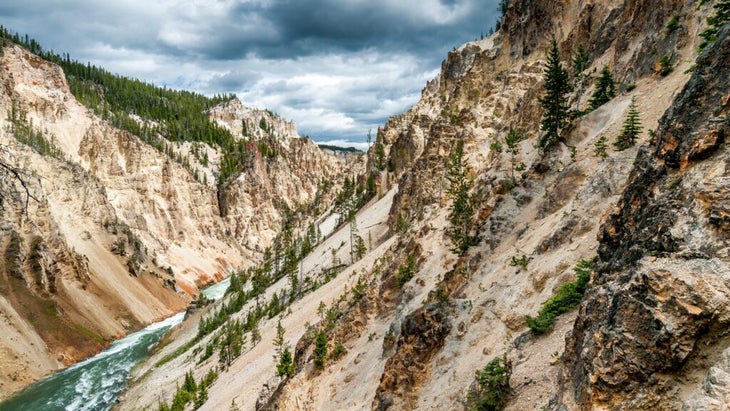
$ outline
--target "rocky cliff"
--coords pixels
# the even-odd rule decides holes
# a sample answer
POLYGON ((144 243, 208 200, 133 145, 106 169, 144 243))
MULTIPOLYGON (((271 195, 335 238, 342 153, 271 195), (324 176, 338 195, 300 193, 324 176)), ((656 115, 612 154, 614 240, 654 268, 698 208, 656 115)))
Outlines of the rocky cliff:
POLYGON ((251 110, 235 100, 209 111, 212 119, 226 126, 236 121, 235 138, 241 138, 242 120, 249 119, 251 133, 277 154, 262 157, 262 146, 250 143, 250 166, 224 186, 215 185, 221 161, 221 148, 202 143, 168 142, 164 151, 152 146, 138 136, 114 127, 75 100, 62 69, 6 41, 0 51, 0 157, 3 167, 0 193, 2 221, 0 247, 4 257, 0 270, 0 304, 3 317, 0 342, 0 399, 43 375, 96 352, 114 338, 185 308, 200 286, 220 280, 236 270, 256 262, 285 218, 297 208, 303 222, 316 196, 325 202, 332 194, 324 182, 335 188, 346 165, 296 134, 294 125, 265 110, 251 110))
MULTIPOLYGON (((123 280, 134 285, 147 278, 176 302, 182 299, 163 285, 178 285, 208 273, 206 264, 235 265, 265 254, 262 263, 236 277, 236 289, 220 302, 194 312, 138 370, 118 409, 153 408, 178 396, 187 372, 198 381, 215 376, 196 397, 201 409, 472 409, 489 400, 505 409, 724 409, 728 401, 727 224, 726 143, 730 94, 726 72, 730 42, 728 28, 699 56, 697 50, 713 2, 662 0, 530 1, 510 0, 497 34, 452 50, 413 108, 388 120, 363 161, 353 166, 339 194, 323 194, 343 168, 306 139, 293 139, 291 126, 271 113, 249 109, 234 100, 210 110, 211 118, 243 142, 241 174, 212 187, 222 157, 214 148, 177 144, 171 149, 190 160, 212 184, 200 184, 186 167, 97 119, 73 103, 55 69, 12 48, 2 57, 5 65, 28 62, 4 79, 9 95, 17 94, 36 125, 42 116, 66 158, 50 160, 20 146, 8 145, 19 165, 40 164, 73 181, 72 194, 43 179, 3 179, 3 199, 14 221, 3 236, 8 284, 33 286, 34 294, 59 293, 58 278, 75 275, 79 284, 94 284, 100 257, 88 251, 93 245, 118 263, 123 280), (545 60, 554 38, 566 68, 581 45, 587 54, 586 80, 570 93, 571 120, 558 145, 540 150, 545 60), (454 169, 460 170, 472 208, 459 227, 468 241, 464 250, 454 251, 454 169), (613 148, 634 101, 643 130, 629 149, 613 148), (587 106, 605 66, 616 81, 616 95, 592 110, 587 106), (274 249, 265 250, 284 222, 295 221, 309 209, 320 215, 307 229, 286 230, 274 249), (73 112, 83 112, 84 133, 70 133, 60 125, 73 112), (545 327, 528 327, 526 317, 550 310, 557 318, 545 327), (37 267, 38 255, 53 257, 59 264, 37 267), (138 277, 128 276, 130 254, 139 265, 138 277), (507 379, 498 384, 483 375, 496 370, 507 379), (51 216, 22 231, 32 215, 51 216), (94 231, 75 222, 79 215, 93 222, 94 231), (201 148, 206 150, 209 167, 199 162, 201 148), (507 142, 516 129, 525 139, 507 142), (46 71, 22 82, 36 67, 46 71), (463 145, 462 167, 453 164, 463 145), (170 264, 175 281, 162 269, 170 264), (285 350, 294 358, 282 364, 285 350)), ((41 341, 24 327, 29 342, 41 341)))
POLYGON ((726 169, 728 154, 725 138, 730 130, 730 80, 716 74, 730 63, 730 30, 724 30, 716 43, 700 55, 692 76, 660 120, 654 140, 637 155, 628 185, 615 209, 608 215, 599 232, 599 264, 592 288, 580 310, 572 335, 567 341, 567 368, 579 403, 585 410, 598 405, 620 409, 676 409, 678 404, 685 404, 684 409, 720 409, 728 404, 727 351, 728 291, 728 251, 725 232, 728 205, 726 169))
MULTIPOLYGON (((247 340, 243 354, 228 367, 217 368, 216 356, 194 362, 194 356, 179 356, 162 370, 151 366, 184 345, 177 341, 159 352, 139 371, 138 380, 119 408, 132 409, 172 398, 171 385, 193 367, 197 379, 213 368, 220 372, 202 409, 220 409, 234 402, 245 409, 470 409, 483 389, 473 375, 495 359, 504 358, 510 389, 505 409, 714 409, 726 400, 725 288, 723 147, 726 132, 727 90, 721 67, 727 64, 725 38, 698 58, 699 35, 713 6, 709 2, 611 0, 527 1, 510 1, 498 33, 450 51, 438 76, 424 87, 421 99, 407 112, 388 119, 369 152, 364 172, 354 181, 373 188, 376 196, 354 215, 358 234, 370 240, 360 261, 343 251, 354 238, 351 224, 336 229, 302 260, 298 275, 307 279, 336 268, 342 271, 324 286, 296 300, 283 315, 260 319, 261 341, 247 340), (549 150, 539 150, 545 58, 554 37, 566 68, 580 45, 587 51, 588 67, 580 104, 574 91, 569 99, 576 116, 564 132, 565 142, 549 150), (462 143, 473 208, 467 234, 471 241, 468 251, 455 255, 450 237, 453 199, 449 189, 449 160, 462 143), (548 331, 538 334, 527 327, 525 316, 535 316, 545 302, 575 283, 574 266, 595 261, 581 309, 560 315, 548 331), (632 100, 636 102, 644 131, 631 149, 615 150, 611 144, 620 133, 632 100), (608 67, 616 81, 617 95, 593 111, 587 105, 602 67, 608 67), (272 343, 279 320, 295 358, 293 376, 276 376, 280 349, 272 343), (330 353, 323 367, 317 366, 317 335, 325 334, 330 353), (521 130, 526 138, 507 151, 509 129, 521 130), (599 141, 609 142, 605 157, 596 153, 599 141), (144 393, 151 385, 159 395, 144 393)), ((230 319, 244 322, 259 302, 246 305, 230 319)), ((216 340, 206 336, 190 349, 193 354, 216 340)), ((196 322, 183 325, 180 335, 193 335, 196 322)), ((332 215, 323 215, 319 227, 331 228, 332 215)), ((272 287, 276 293, 288 288, 284 278, 272 287)))

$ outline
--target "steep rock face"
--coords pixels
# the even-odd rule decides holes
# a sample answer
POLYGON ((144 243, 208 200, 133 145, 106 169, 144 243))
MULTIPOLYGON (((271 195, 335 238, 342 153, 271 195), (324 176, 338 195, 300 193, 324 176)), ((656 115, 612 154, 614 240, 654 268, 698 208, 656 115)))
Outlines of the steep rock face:
MULTIPOLYGON (((598 404, 625 409, 656 407, 675 410, 693 389, 710 393, 728 389, 721 384, 713 389, 708 382, 703 389, 697 373, 716 361, 720 361, 714 373, 723 368, 719 354, 729 346, 724 331, 730 318, 728 303, 730 297, 727 236, 723 229, 728 206, 723 183, 726 179, 728 150, 724 140, 730 130, 730 80, 719 73, 730 64, 730 30, 726 29, 715 44, 699 57, 692 77, 660 121, 653 145, 642 150, 637 158, 630 182, 620 203, 601 228, 599 255, 601 264, 594 280, 598 285, 589 292, 576 321, 573 336, 568 339, 566 355, 573 387, 582 406, 587 409, 598 404)), ((703 394, 696 394, 689 409, 702 409, 703 394)))
POLYGON ((209 112, 225 127, 226 119, 235 122, 241 135, 243 112, 250 118, 267 116, 261 139, 270 139, 279 157, 263 159, 255 142, 251 147, 258 156, 251 169, 228 187, 225 214, 221 209, 216 181, 221 155, 220 150, 201 143, 169 143, 165 154, 131 134, 110 125, 79 104, 71 94, 62 69, 5 41, 0 52, 0 159, 19 173, 20 180, 9 173, 2 172, 0 213, 2 217, 0 251, 5 257, 0 267, 3 282, 0 299, 4 321, 0 331, 9 337, 0 339, 0 399, 53 370, 95 353, 112 339, 182 309, 202 285, 222 279, 234 269, 254 263, 280 224, 285 208, 309 205, 317 194, 326 196, 319 183, 336 179, 345 164, 319 150, 311 141, 297 138, 293 124, 264 111, 246 109, 236 99, 209 112), (57 150, 43 155, 18 141, 12 129, 11 113, 23 111, 26 123, 55 146, 57 150), (263 238, 251 239, 260 231, 263 238))
POLYGON ((344 172, 354 159, 349 157, 350 164, 340 160, 329 151, 321 150, 311 139, 299 137, 292 123, 282 119, 269 111, 252 109, 243 106, 239 100, 235 99, 210 111, 210 116, 232 132, 236 136, 247 141, 246 148, 248 154, 244 171, 235 180, 224 184, 218 194, 221 215, 226 224, 227 232, 254 256, 258 256, 268 246, 275 235, 280 231, 281 225, 288 214, 312 214, 314 210, 329 203, 336 193, 335 189, 341 181, 344 172))
POLYGON ((414 381, 420 376, 426 376, 428 372, 427 365, 433 353, 442 347, 446 336, 450 332, 452 327, 446 306, 437 304, 432 304, 415 311, 407 316, 403 321, 401 333, 397 343, 398 347, 395 354, 388 359, 376 395, 375 401, 372 408, 378 410, 386 410, 394 404, 394 396, 400 397, 399 406, 410 409, 414 408, 418 400, 417 392, 410 391, 409 387, 418 386, 420 382, 414 381))

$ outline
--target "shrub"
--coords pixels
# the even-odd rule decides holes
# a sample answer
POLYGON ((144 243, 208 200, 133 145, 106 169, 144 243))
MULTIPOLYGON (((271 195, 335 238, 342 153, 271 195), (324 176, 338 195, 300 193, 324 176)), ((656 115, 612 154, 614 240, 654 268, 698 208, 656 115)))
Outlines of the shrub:
POLYGON ((526 324, 534 333, 539 334, 545 333, 551 329, 555 319, 560 315, 577 307, 581 301, 585 292, 586 285, 590 279, 590 275, 593 265, 593 260, 580 260, 574 268, 576 275, 576 280, 561 285, 554 296, 542 304, 541 308, 536 317, 526 316, 526 324))
POLYGON ((520 257, 514 256, 511 257, 510 265, 513 266, 517 267, 521 267, 523 270, 527 268, 528 264, 528 258, 526 255, 522 254, 520 257))
POLYGON ((660 59, 657 64, 656 73, 663 77, 665 77, 671 73, 673 69, 671 62, 671 57, 668 55, 663 55, 660 59))
POLYGON ((474 390, 469 393, 469 399, 472 404, 469 410, 476 411, 497 411, 503 409, 507 402, 511 391, 509 381, 511 374, 511 364, 507 360, 505 353, 502 356, 492 359, 482 370, 477 372, 476 380, 477 384, 474 390))
POLYGON ((325 331, 319 331, 316 336, 314 354, 314 364, 316 368, 320 370, 324 369, 325 362, 327 358, 328 341, 325 331))
POLYGON ((347 353, 347 350, 342 343, 338 342, 339 343, 336 343, 332 351, 331 356, 335 360, 339 358, 343 355, 347 353))
POLYGON ((402 286, 408 282, 415 274, 417 269, 415 259, 411 254, 407 259, 405 264, 399 267, 396 277, 399 285, 402 286))
POLYGON ((666 26, 667 34, 671 34, 672 33, 680 27, 679 19, 679 15, 674 15, 669 21, 666 26))

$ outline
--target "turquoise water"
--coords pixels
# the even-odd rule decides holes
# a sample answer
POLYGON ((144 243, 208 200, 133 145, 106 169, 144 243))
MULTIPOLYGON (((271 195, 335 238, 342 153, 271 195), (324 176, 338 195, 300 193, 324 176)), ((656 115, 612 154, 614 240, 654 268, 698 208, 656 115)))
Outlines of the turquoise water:
MULTIPOLYGON (((166 331, 183 320, 185 312, 181 312, 163 321, 153 324, 138 332, 129 335, 112 343, 107 349, 95 356, 78 363, 64 370, 51 375, 39 381, 0 404, 0 411, 103 411, 110 410, 116 402, 118 395, 124 390, 132 368, 141 360, 147 357, 150 349, 157 344, 166 331)), ((229 284, 227 279, 202 291, 208 298, 217 299, 222 297, 229 284)))
POLYGON ((223 297, 230 284, 230 277, 227 278, 216 284, 210 286, 206 288, 201 293, 208 298, 213 300, 217 300, 223 297))

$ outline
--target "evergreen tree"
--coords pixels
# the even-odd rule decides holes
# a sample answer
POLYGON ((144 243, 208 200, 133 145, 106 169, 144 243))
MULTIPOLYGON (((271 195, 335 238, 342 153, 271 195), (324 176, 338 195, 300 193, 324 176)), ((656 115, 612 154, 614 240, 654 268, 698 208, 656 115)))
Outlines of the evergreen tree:
POLYGON ((518 153, 519 155, 519 143, 527 138, 523 131, 510 127, 507 135, 504 140, 507 147, 507 151, 510 153, 511 159, 511 174, 512 184, 516 183, 515 182, 514 172, 515 168, 515 158, 518 153))
POLYGON ((185 374, 183 386, 182 388, 186 391, 190 393, 195 393, 197 390, 197 385, 194 377, 192 373, 192 370, 190 370, 185 374))
POLYGON ((586 70, 588 69, 590 56, 582 44, 580 45, 573 58, 572 63, 572 72, 574 88, 576 89, 576 110, 580 110, 580 104, 585 85, 585 82, 587 78, 586 70))
POLYGON ((386 164, 385 151, 382 143, 380 139, 377 139, 374 145, 374 155, 375 161, 374 159, 375 168, 380 171, 384 170, 386 168, 386 164))
POLYGON ((281 356, 282 353, 285 347, 285 342, 284 338, 285 330, 281 323, 280 319, 277 323, 276 332, 276 336, 273 342, 277 356, 281 356))
POLYGON ((703 40, 699 47, 700 51, 717 40, 717 34, 720 28, 727 23, 730 22, 730 0, 717 0, 714 5, 715 13, 713 16, 707 18, 708 28, 699 35, 703 40))
POLYGON ((557 41, 553 40, 551 50, 548 55, 547 64, 544 71, 545 77, 545 95, 539 99, 541 105, 545 112, 544 112, 541 126, 544 133, 539 142, 539 147, 544 150, 548 149, 556 143, 565 139, 559 134, 569 124, 568 115, 569 108, 567 95, 571 90, 568 73, 561 65, 557 41))
POLYGON ((641 131, 640 114, 637 108, 635 97, 634 99, 633 97, 621 132, 614 143, 615 148, 620 151, 633 146, 641 131))
POLYGON ((314 364, 317 369, 322 370, 324 366, 327 356, 328 342, 326 333, 321 329, 317 334, 315 342, 314 357, 314 364))
POLYGON ((277 372, 277 376, 281 377, 285 377, 289 378, 293 376, 295 371, 292 354, 289 347, 285 347, 281 355, 278 363, 276 367, 277 372))
POLYGON ((258 324, 256 323, 255 323, 251 332, 252 346, 256 345, 260 342, 262 337, 258 328, 258 324))
POLYGON ((616 93, 614 80, 611 72, 608 66, 604 66, 600 76, 597 81, 596 87, 589 103, 590 110, 594 110, 612 99, 616 93))
POLYGON ((447 189, 447 193, 452 201, 451 209, 449 219, 451 225, 447 232, 454 245, 453 252, 459 255, 463 254, 471 244, 472 240, 469 236, 469 232, 473 210, 472 200, 469 194, 472 184, 471 179, 469 175, 471 171, 469 166, 464 159, 463 140, 457 140, 456 145, 446 164, 447 172, 447 178, 449 185, 447 189))
POLYGON ((594 155, 601 158, 601 159, 605 159, 608 155, 607 146, 607 139, 605 135, 601 135, 599 139, 594 143, 594 155))

